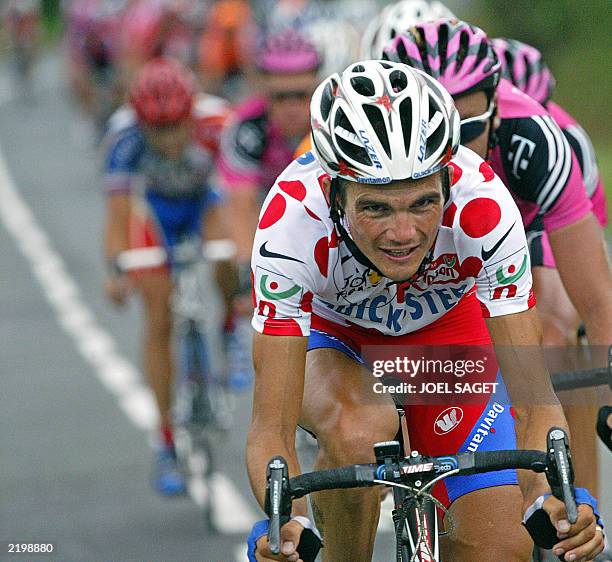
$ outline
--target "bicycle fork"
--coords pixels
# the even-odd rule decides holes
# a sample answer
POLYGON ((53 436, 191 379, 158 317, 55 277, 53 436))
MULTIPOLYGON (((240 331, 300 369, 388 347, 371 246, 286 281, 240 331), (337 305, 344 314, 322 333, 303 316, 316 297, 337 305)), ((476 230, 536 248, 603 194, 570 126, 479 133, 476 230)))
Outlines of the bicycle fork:
MULTIPOLYGON (((439 525, 436 505, 424 496, 420 506, 413 500, 409 506, 405 505, 407 495, 402 488, 393 487, 394 507, 392 514, 396 536, 397 552, 397 562, 440 562, 439 547, 439 525)), ((410 444, 404 408, 398 408, 402 438, 404 449, 410 444)), ((421 483, 417 480, 415 484, 419 487, 421 483)))

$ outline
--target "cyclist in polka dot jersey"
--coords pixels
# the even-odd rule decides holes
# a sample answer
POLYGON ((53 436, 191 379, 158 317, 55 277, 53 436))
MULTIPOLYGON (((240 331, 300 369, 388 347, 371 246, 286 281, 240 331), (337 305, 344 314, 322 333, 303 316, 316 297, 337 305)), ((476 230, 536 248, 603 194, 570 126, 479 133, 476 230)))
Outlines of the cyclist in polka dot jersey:
MULTIPOLYGON (((424 73, 398 63, 362 61, 326 79, 316 90, 311 103, 312 149, 290 164, 275 182, 262 207, 252 253, 255 386, 252 421, 247 444, 247 465, 254 493, 263 507, 267 464, 272 455, 286 458, 291 476, 301 472, 294 446, 297 423, 316 436, 319 449, 316 469, 373 461, 372 443, 395 438, 399 421, 392 397, 375 392, 367 346, 393 346, 397 353, 410 356, 415 347, 498 346, 512 349, 511 357, 501 352, 482 376, 482 383, 498 383, 495 391, 486 394, 485 403, 467 404, 458 399, 453 416, 439 424, 450 404, 404 404, 411 448, 429 456, 465 451, 545 447, 547 427, 567 427, 540 357, 522 358, 519 348, 539 349, 541 333, 532 293, 530 260, 521 215, 508 190, 487 164, 469 149, 459 146, 459 116, 448 93, 424 73), (490 412, 495 411, 495 427, 484 438, 479 430, 490 412), (529 404, 511 399, 529 394, 529 404), (546 407, 533 407, 533 400, 542 400, 546 407)), ((541 499, 544 510, 558 519, 565 518, 563 504, 551 496, 543 475, 518 479, 514 470, 448 479, 434 488, 434 495, 448 507, 460 530, 448 538, 448 558, 460 562, 484 559, 518 562, 529 559, 532 544, 520 523, 521 513, 541 499), (491 521, 508 521, 503 534, 489 532, 491 521)), ((370 560, 380 503, 378 490, 338 490, 311 497, 315 519, 325 538, 325 560, 370 560)), ((296 548, 305 529, 313 533, 305 501, 295 501, 291 520, 281 528, 282 556, 272 556, 266 544, 266 520, 255 525, 249 541, 249 561, 298 560, 296 548)), ((596 523, 591 507, 580 505, 580 519, 558 546, 582 558, 604 547, 600 533, 589 533, 596 523)))

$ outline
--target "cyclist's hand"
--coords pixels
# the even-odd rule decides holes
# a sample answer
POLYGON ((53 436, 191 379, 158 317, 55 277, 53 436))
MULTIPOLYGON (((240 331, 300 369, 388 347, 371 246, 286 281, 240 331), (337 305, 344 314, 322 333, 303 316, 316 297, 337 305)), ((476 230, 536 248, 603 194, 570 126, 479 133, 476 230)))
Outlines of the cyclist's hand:
POLYGON ((126 275, 110 275, 105 282, 105 292, 108 300, 116 306, 120 307, 125 305, 130 289, 129 281, 126 275))
POLYGON ((568 521, 564 503, 553 496, 549 496, 544 502, 541 508, 548 513, 550 519, 557 531, 558 538, 562 540, 553 546, 553 553, 558 556, 563 556, 563 559, 569 562, 580 562, 593 560, 604 548, 604 537, 601 528, 597 526, 596 517, 591 506, 584 504, 578 504, 578 519, 572 526, 568 521))
POLYGON ((262 536, 257 542, 257 548, 255 554, 258 562, 271 561, 296 562, 301 562, 297 550, 301 535, 305 528, 297 521, 292 520, 281 527, 281 553, 278 555, 273 555, 268 548, 268 542, 267 535, 262 536))

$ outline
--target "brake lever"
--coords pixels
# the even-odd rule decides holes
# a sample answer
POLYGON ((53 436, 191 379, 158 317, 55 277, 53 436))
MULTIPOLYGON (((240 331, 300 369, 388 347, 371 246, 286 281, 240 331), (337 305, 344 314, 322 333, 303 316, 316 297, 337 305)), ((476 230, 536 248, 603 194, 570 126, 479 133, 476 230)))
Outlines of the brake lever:
POLYGON ((566 433, 560 428, 554 427, 549 430, 547 438, 548 465, 546 471, 547 480, 555 497, 563 501, 565 505, 568 518, 570 524, 575 524, 578 516, 573 483, 574 479, 574 474, 571 461, 571 453, 569 447, 569 442, 566 433))
POLYGON ((289 480, 287 463, 284 458, 280 456, 276 456, 271 459, 267 468, 267 482, 265 504, 265 511, 270 520, 270 524, 268 534, 268 540, 270 551, 276 555, 280 553, 280 530, 282 526, 290 520, 292 504, 288 486, 289 480))

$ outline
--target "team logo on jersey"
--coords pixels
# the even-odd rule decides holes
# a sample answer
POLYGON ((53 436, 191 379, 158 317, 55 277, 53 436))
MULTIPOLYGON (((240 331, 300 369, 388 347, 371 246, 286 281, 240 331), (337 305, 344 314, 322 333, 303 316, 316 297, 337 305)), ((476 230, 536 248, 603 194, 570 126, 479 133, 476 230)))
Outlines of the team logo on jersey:
POLYGON ((508 152, 508 159, 512 164, 512 174, 519 180, 519 170, 524 171, 526 170, 529 164, 529 160, 534 152, 536 145, 533 141, 516 134, 513 134, 511 138, 511 151, 508 152))
POLYGON ((484 265, 489 287, 489 297, 491 300, 510 299, 517 298, 518 288, 518 282, 529 274, 529 261, 526 247, 524 247, 508 256, 494 263, 484 265))
POLYGON ((344 273, 343 283, 341 287, 336 284, 337 290, 336 297, 337 299, 350 297, 352 294, 377 285, 382 280, 382 276, 375 271, 368 268, 368 269, 359 270, 356 266, 353 271, 344 273))
POLYGON ((430 263, 426 270, 415 280, 410 284, 420 291, 426 290, 428 286, 435 284, 447 284, 461 281, 462 277, 456 254, 442 254, 430 263))
POLYGON ((527 267, 527 255, 525 254, 522 261, 520 266, 517 272, 515 264, 509 265, 507 270, 508 276, 504 272, 504 267, 500 266, 496 271, 496 276, 497 280, 500 285, 506 285, 512 283, 514 283, 523 276, 526 271, 527 267))
POLYGON ((307 165, 311 163, 315 160, 315 157, 311 151, 309 151, 301 155, 297 160, 297 162, 301 165, 307 165))
POLYGON ((295 302, 295 308, 285 303, 282 307, 282 315, 280 309, 277 316, 288 317, 301 317, 302 313, 300 307, 304 290, 300 285, 296 284, 293 280, 278 273, 267 270, 257 265, 255 272, 255 287, 258 301, 258 306, 260 310, 266 307, 275 311, 280 307, 282 302, 291 299, 291 302, 295 302))

